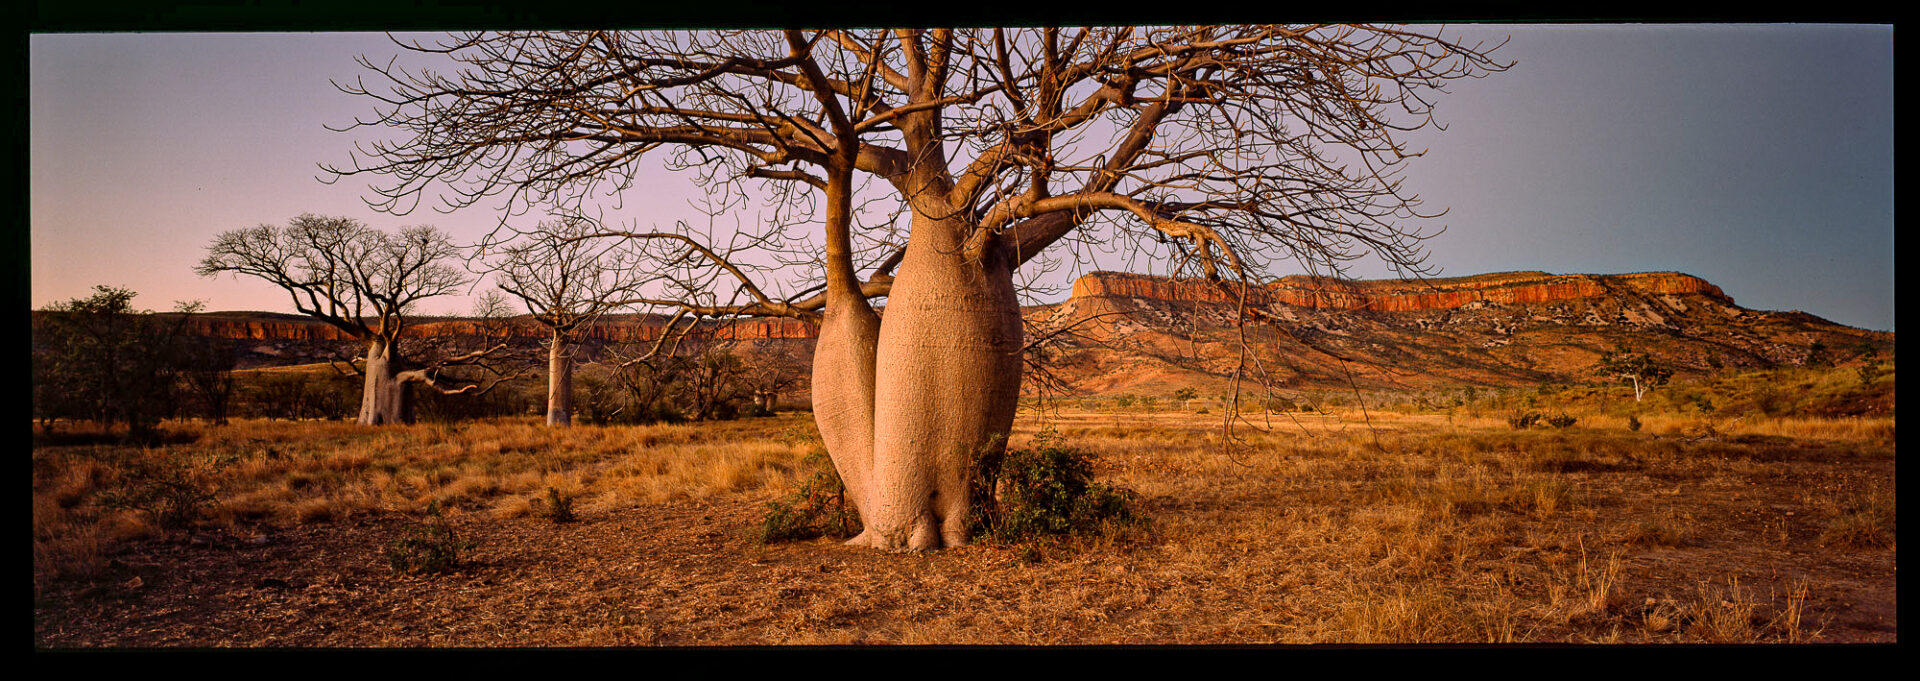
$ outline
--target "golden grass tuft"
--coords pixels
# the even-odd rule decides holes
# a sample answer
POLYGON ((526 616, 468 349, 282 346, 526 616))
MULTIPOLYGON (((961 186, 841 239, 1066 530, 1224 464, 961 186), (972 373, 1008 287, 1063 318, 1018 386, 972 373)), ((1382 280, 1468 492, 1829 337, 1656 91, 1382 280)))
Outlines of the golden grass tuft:
POLYGON ((1369 644, 1418 642, 1438 643, 1479 641, 1491 633, 1498 638, 1498 630, 1490 632, 1476 626, 1458 606, 1458 600, 1436 585, 1422 583, 1411 585, 1394 585, 1382 588, 1366 588, 1344 600, 1335 620, 1336 628, 1322 635, 1330 642, 1369 644))
POLYGON ((1885 526, 1883 521, 1868 514, 1850 513, 1835 518, 1822 529, 1818 537, 1820 545, 1832 548, 1859 549, 1894 548, 1895 540, 1893 532, 1885 526))

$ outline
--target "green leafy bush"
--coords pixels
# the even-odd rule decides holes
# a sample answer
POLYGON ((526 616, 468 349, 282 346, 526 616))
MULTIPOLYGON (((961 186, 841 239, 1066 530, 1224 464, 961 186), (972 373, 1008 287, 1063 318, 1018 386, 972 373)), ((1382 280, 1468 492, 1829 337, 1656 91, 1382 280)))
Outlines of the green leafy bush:
POLYGON ((811 475, 794 493, 783 499, 767 503, 757 537, 760 544, 824 537, 846 538, 856 535, 861 528, 857 512, 845 499, 844 484, 824 449, 817 448, 800 462, 804 470, 811 470, 811 475))
POLYGON ((1043 433, 1028 449, 994 450, 977 460, 973 476, 971 534, 1012 542, 1041 537, 1087 533, 1107 524, 1126 525, 1140 520, 1133 508, 1135 493, 1124 488, 1093 482, 1093 457, 1088 453, 1059 445, 1049 433, 1043 433))
POLYGON ((1558 429, 1562 429, 1570 427, 1577 422, 1577 418, 1562 412, 1545 419, 1546 425, 1558 429))

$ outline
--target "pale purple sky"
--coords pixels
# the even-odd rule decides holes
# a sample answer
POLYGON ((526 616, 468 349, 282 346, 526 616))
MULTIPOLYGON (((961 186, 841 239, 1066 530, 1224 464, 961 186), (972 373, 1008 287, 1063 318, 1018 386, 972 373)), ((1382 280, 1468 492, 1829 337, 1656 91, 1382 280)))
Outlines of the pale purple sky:
MULTIPOLYGON (((1430 154, 1411 163, 1405 184, 1432 208, 1450 206, 1445 233, 1426 244, 1447 277, 1518 269, 1589 273, 1677 270, 1709 279, 1747 308, 1798 309, 1862 328, 1894 330, 1892 26, 1777 25, 1449 26, 1452 36, 1513 40, 1496 54, 1519 64, 1506 73, 1454 85, 1437 109, 1448 130, 1414 137, 1430 154)), ((178 300, 204 300, 209 310, 292 311, 284 293, 259 280, 199 277, 191 271, 216 233, 263 223, 280 224, 303 212, 352 216, 382 229, 431 222, 464 239, 476 238, 499 219, 482 206, 446 216, 423 209, 403 218, 375 213, 361 202, 366 182, 320 183, 317 163, 345 163, 353 137, 325 130, 371 112, 367 100, 337 92, 327 81, 358 77, 357 54, 386 58, 398 52, 381 34, 67 34, 30 36, 31 303, 36 307, 87 295, 96 283, 133 288, 138 306, 165 310, 178 300)), ((616 219, 666 223, 699 215, 685 207, 687 181, 663 174, 627 193, 616 219)), ((431 314, 467 310, 470 303, 452 298, 427 303, 431 314)), ((1361 266, 1353 274, 1384 277, 1384 268, 1361 266)))

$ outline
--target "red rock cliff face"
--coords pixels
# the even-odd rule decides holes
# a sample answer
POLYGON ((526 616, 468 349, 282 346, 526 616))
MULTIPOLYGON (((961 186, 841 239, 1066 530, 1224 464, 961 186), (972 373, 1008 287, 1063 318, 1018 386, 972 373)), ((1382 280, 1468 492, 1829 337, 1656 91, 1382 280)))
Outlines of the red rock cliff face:
MULTIPOLYGON (((288 320, 268 320, 222 317, 197 317, 188 322, 196 334, 221 338, 255 340, 305 340, 350 341, 352 337, 340 329, 318 321, 288 320)), ((699 335, 715 338, 745 340, 814 337, 814 330, 803 321, 788 319, 751 319, 705 328, 699 335)), ((646 341, 657 339, 664 325, 659 321, 633 319, 602 321, 589 328, 585 333, 589 339, 613 342, 646 341)), ((404 337, 439 337, 480 335, 481 329, 477 322, 464 320, 422 322, 407 326, 404 337)), ((512 327, 511 334, 514 338, 541 339, 551 336, 549 329, 522 318, 512 327)))
MULTIPOLYGON (((1314 309, 1400 311, 1452 309, 1477 301, 1511 304, 1541 303, 1596 298, 1623 293, 1647 295, 1688 294, 1709 296, 1731 304, 1733 300, 1716 286, 1696 277, 1678 273, 1647 273, 1616 275, 1554 275, 1542 272, 1518 272, 1418 281, 1384 280, 1349 281, 1291 275, 1246 292, 1249 304, 1283 304, 1314 309)), ((1129 297, 1181 302, 1235 303, 1238 297, 1207 282, 1097 271, 1081 277, 1073 286, 1073 297, 1129 297)))
MULTIPOLYGON (((1730 304, 1734 301, 1715 286, 1697 277, 1676 273, 1648 273, 1613 275, 1554 275, 1542 272, 1516 272, 1418 281, 1382 280, 1348 281, 1292 275, 1247 292, 1249 303, 1264 305, 1278 303, 1307 308, 1337 310, 1412 311, 1457 308, 1477 300, 1514 305, 1598 298, 1625 293, 1644 295, 1705 295, 1730 304)), ((1181 302, 1235 303, 1235 297, 1206 282, 1111 272, 1094 272, 1081 277, 1072 287, 1073 298, 1126 297, 1181 302)), ((352 340, 345 332, 318 321, 256 319, 203 315, 190 321, 199 333, 215 337, 257 340, 352 340)), ((805 321, 790 319, 750 319, 708 326, 699 335, 727 340, 813 339, 817 331, 805 321)), ((609 342, 640 342, 658 339, 665 321, 659 318, 629 317, 603 320, 586 330, 588 339, 609 342)), ((419 322, 406 328, 408 337, 476 336, 480 326, 470 319, 419 322)), ((523 318, 517 321, 514 337, 536 339, 549 337, 546 328, 523 318)))

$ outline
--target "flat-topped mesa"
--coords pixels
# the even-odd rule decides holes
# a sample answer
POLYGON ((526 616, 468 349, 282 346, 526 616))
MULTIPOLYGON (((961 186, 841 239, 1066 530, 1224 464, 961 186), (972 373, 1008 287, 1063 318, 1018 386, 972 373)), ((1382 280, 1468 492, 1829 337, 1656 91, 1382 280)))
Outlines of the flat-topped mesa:
MULTIPOLYGON (((269 320, 215 316, 201 316, 189 320, 190 328, 199 335, 228 339, 350 341, 352 337, 338 328, 316 320, 283 319, 269 320)), ((815 332, 805 321, 780 318, 776 319, 746 319, 710 325, 694 335, 717 339, 746 340, 814 337, 815 332)), ((612 319, 598 321, 585 330, 584 339, 607 342, 642 342, 657 339, 664 328, 664 319, 612 319)), ((441 320, 411 323, 403 332, 403 337, 420 338, 477 336, 482 333, 480 323, 472 320, 441 320)), ((522 318, 511 327, 510 335, 517 339, 544 339, 551 336, 546 327, 522 318)))
MULTIPOLYGON (((1247 303, 1263 305, 1278 303, 1304 308, 1338 310, 1405 311, 1452 309, 1477 301, 1511 304, 1545 303, 1601 298, 1620 293, 1647 295, 1705 295, 1730 304, 1734 301, 1717 287, 1695 276, 1670 272, 1599 275, 1579 274, 1555 275, 1544 272, 1509 272, 1474 276, 1412 280, 1341 280, 1327 277, 1289 276, 1246 291, 1247 303)), ((1074 283, 1072 297, 1128 297, 1179 302, 1238 303, 1238 296, 1210 282, 1113 272, 1093 272, 1083 276, 1074 283)))

